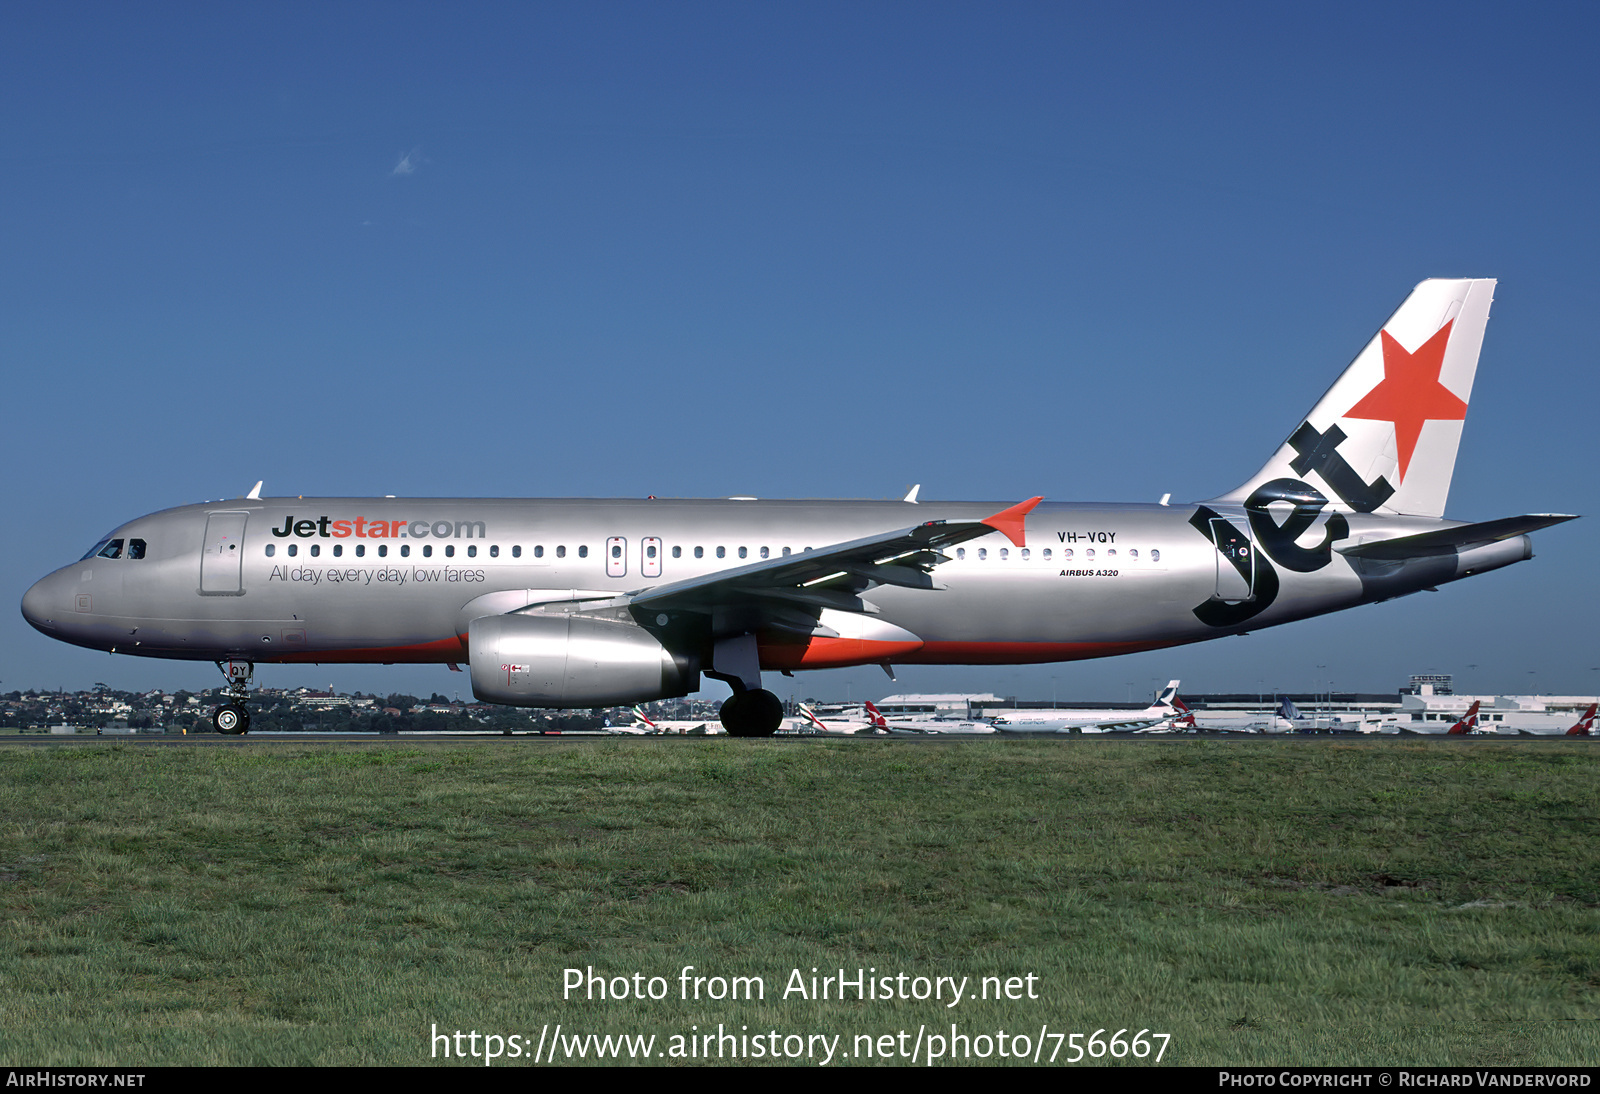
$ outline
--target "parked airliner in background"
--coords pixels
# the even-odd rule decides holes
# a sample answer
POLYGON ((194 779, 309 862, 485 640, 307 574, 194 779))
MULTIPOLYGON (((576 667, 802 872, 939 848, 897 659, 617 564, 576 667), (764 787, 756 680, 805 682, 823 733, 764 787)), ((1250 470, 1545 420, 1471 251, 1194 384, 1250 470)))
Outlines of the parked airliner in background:
POLYGON ((875 732, 910 736, 933 735, 990 735, 997 732, 994 724, 983 720, 948 718, 920 718, 913 716, 897 716, 889 719, 869 700, 864 705, 867 716, 871 718, 875 732))
POLYGON ((27 591, 21 609, 33 627, 59 640, 113 653, 217 661, 231 681, 232 697, 213 717, 223 733, 247 729, 247 688, 255 662, 468 664, 475 696, 490 703, 559 708, 625 705, 690 694, 705 674, 733 688, 719 718, 734 735, 770 735, 782 721, 781 702, 762 686, 761 672, 864 665, 1041 663, 1108 656, 1224 637, 1415 592, 1532 557, 1528 533, 1571 517, 1535 514, 1467 524, 1442 519, 1495 283, 1491 280, 1428 280, 1417 287, 1262 468, 1236 490, 1190 505, 1045 503, 1037 497, 1015 504, 847 501, 260 498, 184 506, 132 520, 27 591))
POLYGON ((994 726, 1000 732, 1018 734, 1037 733, 1110 732, 1144 730, 1160 727, 1170 729, 1173 723, 1187 716, 1189 729, 1193 727, 1193 716, 1177 697, 1180 681, 1172 679, 1152 704, 1140 711, 1121 710, 1038 710, 995 719, 994 726))

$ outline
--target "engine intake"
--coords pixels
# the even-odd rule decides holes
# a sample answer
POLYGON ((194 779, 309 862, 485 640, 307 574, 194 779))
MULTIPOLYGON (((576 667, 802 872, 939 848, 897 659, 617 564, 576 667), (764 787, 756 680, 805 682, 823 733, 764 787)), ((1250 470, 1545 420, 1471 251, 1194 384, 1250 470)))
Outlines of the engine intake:
POLYGON ((699 687, 698 667, 692 660, 668 649, 651 632, 632 624, 574 616, 512 615, 485 616, 470 621, 468 637, 473 695, 483 702, 529 707, 576 708, 631 704, 687 695, 699 687))

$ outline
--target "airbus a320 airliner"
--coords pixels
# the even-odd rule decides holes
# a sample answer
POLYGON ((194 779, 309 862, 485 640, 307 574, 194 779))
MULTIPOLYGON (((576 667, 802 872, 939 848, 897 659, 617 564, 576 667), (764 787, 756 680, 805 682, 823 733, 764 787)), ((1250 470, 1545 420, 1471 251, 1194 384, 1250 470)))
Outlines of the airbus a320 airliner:
POLYGON ((762 686, 761 672, 867 665, 1042 663, 1109 656, 1217 638, 1412 593, 1532 557, 1529 532, 1573 518, 1540 513, 1470 524, 1442 519, 1495 283, 1491 280, 1428 280, 1417 287, 1256 475, 1222 496, 1196 504, 942 503, 903 501, 259 498, 177 507, 122 524, 77 561, 40 580, 23 597, 23 616, 45 635, 92 649, 143 656, 217 661, 231 682, 230 700, 213 715, 218 731, 246 732, 248 685, 255 662, 440 663, 469 666, 474 695, 490 703, 557 708, 625 705, 689 694, 703 673, 732 687, 720 717, 732 735, 768 736, 781 724, 781 702, 762 686))

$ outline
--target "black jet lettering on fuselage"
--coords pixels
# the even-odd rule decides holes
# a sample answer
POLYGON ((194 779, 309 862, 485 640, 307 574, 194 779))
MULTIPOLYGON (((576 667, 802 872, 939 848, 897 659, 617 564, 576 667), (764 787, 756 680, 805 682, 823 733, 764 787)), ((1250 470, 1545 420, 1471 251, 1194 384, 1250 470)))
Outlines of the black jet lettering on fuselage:
POLYGON ((1282 586, 1273 562, 1293 572, 1312 573, 1329 565, 1333 558, 1332 543, 1349 536, 1348 520, 1336 512, 1327 519, 1322 543, 1307 549, 1294 542, 1309 530, 1328 505, 1328 499, 1313 487, 1298 480, 1283 478, 1264 483, 1246 499, 1245 507, 1257 554, 1251 563, 1252 542, 1223 517, 1206 506, 1199 507, 1189 522, 1222 554, 1251 589, 1251 599, 1232 602, 1211 598, 1194 609, 1195 616, 1213 628, 1235 626, 1261 613, 1275 601, 1282 586), (1275 503, 1287 503, 1292 507, 1280 524, 1269 507, 1275 503))
POLYGON ((1328 504, 1328 499, 1317 490, 1298 480, 1284 478, 1270 481, 1253 492, 1244 504, 1257 542, 1273 560, 1289 570, 1302 573, 1314 572, 1328 565, 1332 558, 1332 543, 1349 536, 1349 524, 1342 514, 1335 513, 1327 520, 1323 541, 1313 548, 1302 548, 1294 542, 1307 532, 1328 504), (1293 506, 1281 525, 1277 523, 1269 507, 1273 502, 1287 502, 1293 506))

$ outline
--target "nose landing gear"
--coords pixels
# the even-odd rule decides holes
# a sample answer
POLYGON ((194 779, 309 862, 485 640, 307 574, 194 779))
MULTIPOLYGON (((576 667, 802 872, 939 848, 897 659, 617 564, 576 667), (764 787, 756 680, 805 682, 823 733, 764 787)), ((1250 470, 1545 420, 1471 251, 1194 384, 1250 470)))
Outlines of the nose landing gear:
POLYGON ((216 708, 212 715, 213 726, 218 733, 229 735, 242 735, 248 732, 250 717, 247 705, 249 685, 253 677, 253 662, 216 662, 218 668, 228 681, 230 701, 216 708))

